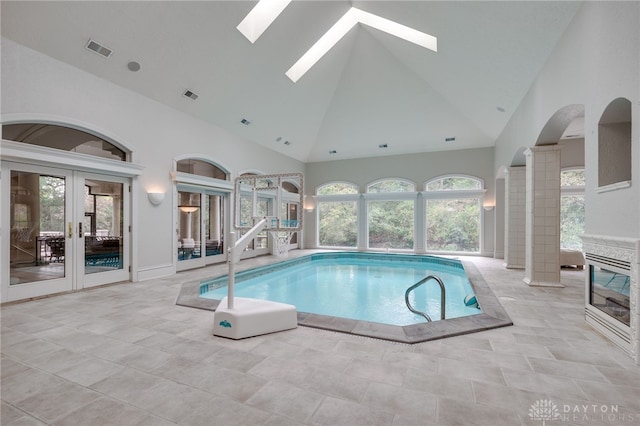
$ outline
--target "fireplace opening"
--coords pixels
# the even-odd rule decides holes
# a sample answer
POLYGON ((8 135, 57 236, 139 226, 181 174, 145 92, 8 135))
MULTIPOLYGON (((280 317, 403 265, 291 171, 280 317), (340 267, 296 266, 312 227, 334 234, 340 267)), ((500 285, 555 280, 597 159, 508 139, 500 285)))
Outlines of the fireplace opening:
POLYGON ((620 272, 617 272, 594 265, 590 265, 589 273, 590 292, 589 303, 599 310, 628 326, 630 325, 630 288, 631 276, 620 272))

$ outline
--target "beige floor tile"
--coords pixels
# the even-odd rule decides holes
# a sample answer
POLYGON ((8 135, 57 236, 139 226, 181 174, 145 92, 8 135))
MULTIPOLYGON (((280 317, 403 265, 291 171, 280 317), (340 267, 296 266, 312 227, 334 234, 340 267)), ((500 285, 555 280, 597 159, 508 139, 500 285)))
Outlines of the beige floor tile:
MULTIPOLYGON (((640 369, 632 359, 584 323, 584 272, 562 270, 563 288, 530 288, 522 282, 524 271, 505 270, 500 260, 472 258, 517 325, 444 340, 407 345, 305 327, 237 341, 212 335, 211 312, 177 306, 173 303, 183 283, 226 273, 226 265, 217 265, 145 282, 110 286, 1 307, 2 339, 0 366, 2 377, 3 426, 8 418, 10 426, 36 424, 145 426, 186 425, 259 425, 280 426, 337 424, 430 425, 540 425, 528 416, 529 409, 537 400, 551 400, 560 407, 594 403, 619 406, 618 424, 627 424, 631 415, 640 420, 640 369)), ((568 425, 614 424, 572 418, 561 423, 568 425)), ((240 262, 243 269, 274 260, 267 257, 240 262)))

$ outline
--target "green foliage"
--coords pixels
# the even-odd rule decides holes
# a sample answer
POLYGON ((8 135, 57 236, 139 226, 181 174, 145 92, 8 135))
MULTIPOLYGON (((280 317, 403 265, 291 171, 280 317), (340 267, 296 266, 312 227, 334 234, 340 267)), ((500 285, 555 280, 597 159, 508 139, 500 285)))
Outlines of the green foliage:
POLYGON ((585 185, 585 180, 584 169, 576 169, 574 170, 567 170, 561 172, 561 186, 570 187, 577 187, 585 185))
POLYGON ((412 249, 414 245, 414 201, 373 201, 369 203, 369 247, 374 248, 412 249))
POLYGON ((428 183, 426 186, 427 191, 435 191, 458 190, 470 190, 481 189, 481 182, 476 179, 464 177, 447 177, 435 180, 428 183))
POLYGON ((560 234, 561 248, 568 249, 582 250, 582 242, 580 235, 584 234, 585 218, 584 199, 584 195, 569 195, 561 197, 561 209, 560 234))
POLYGON ((479 252, 480 204, 477 198, 470 199, 442 199, 428 200, 426 213, 427 225, 427 249, 437 251, 479 252))
POLYGON ((321 186, 317 191, 317 195, 323 195, 346 194, 358 194, 358 188, 356 185, 347 183, 333 183, 321 186))
POLYGON ((40 232, 64 232, 65 210, 65 179, 52 176, 40 176, 40 232))
POLYGON ((354 247, 357 245, 357 204, 354 200, 344 202, 321 202, 318 204, 319 214, 319 243, 321 246, 354 247))
POLYGON ((400 180, 384 180, 373 184, 368 187, 367 192, 372 193, 385 193, 404 192, 408 192, 415 191, 415 185, 412 183, 400 180))

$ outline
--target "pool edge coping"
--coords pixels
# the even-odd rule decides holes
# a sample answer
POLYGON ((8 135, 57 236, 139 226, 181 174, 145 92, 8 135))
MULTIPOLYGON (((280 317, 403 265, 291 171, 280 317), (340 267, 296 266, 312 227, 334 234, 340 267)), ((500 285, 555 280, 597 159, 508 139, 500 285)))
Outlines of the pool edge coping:
MULTIPOLYGON (((434 321, 404 326, 400 326, 314 314, 303 312, 297 312, 298 325, 313 328, 408 344, 418 343, 484 331, 514 325, 504 308, 487 283, 477 267, 472 261, 455 258, 461 262, 476 296, 479 304, 482 308, 482 313, 468 316, 448 319, 444 321, 434 321)), ((199 297, 202 279, 183 283, 175 302, 176 305, 212 311, 216 309, 220 301, 212 299, 204 299, 199 297)), ((273 263, 279 263, 276 259, 273 263)))

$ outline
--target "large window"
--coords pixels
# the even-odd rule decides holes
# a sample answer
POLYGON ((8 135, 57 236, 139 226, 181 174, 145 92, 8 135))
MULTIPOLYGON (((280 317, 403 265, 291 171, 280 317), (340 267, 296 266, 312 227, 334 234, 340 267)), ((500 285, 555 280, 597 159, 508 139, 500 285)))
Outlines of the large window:
POLYGON ((585 183, 584 169, 571 169, 561 171, 561 190, 560 241, 562 249, 582 250, 582 241, 580 237, 584 232, 585 216, 585 205, 584 201, 585 183))
POLYGON ((481 236, 482 200, 485 192, 482 180, 466 176, 445 176, 428 181, 423 192, 416 191, 416 184, 406 180, 394 178, 375 181, 368 185, 364 193, 360 193, 356 185, 349 183, 329 183, 318 188, 314 197, 317 205, 318 230, 318 247, 356 247, 360 249, 389 250, 412 250, 418 252, 477 253, 481 251, 481 236))
POLYGON ((415 187, 414 183, 396 179, 388 179, 373 183, 367 187, 367 201, 368 247, 376 249, 413 249, 414 247, 415 187))
POLYGON ((480 252, 480 231, 481 201, 484 193, 482 181, 474 178, 461 176, 448 176, 429 181, 426 185, 426 247, 428 251, 447 252, 466 252, 475 253, 480 252))
POLYGON ((318 220, 318 245, 325 247, 356 247, 357 243, 358 225, 358 186, 348 183, 331 183, 320 187, 316 190, 317 198, 318 220))

